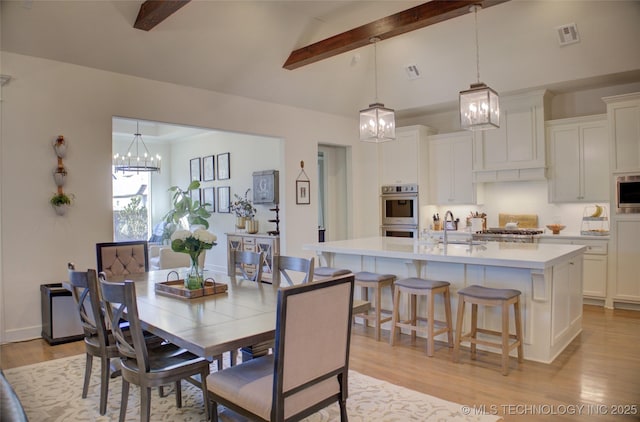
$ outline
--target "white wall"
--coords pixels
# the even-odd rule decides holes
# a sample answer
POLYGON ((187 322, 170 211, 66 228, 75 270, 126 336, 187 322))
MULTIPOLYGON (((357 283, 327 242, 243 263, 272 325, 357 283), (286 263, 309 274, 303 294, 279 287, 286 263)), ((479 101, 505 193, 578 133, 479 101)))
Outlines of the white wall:
MULTIPOLYGON (((366 183, 360 175, 362 163, 377 162, 376 151, 359 144, 355 115, 350 119, 133 77, 2 51, 2 73, 14 77, 2 90, 1 174, 2 204, 0 219, 2 260, 0 283, 3 321, 1 342, 21 340, 40 336, 41 326, 39 285, 66 279, 66 263, 73 260, 79 268, 95 268, 95 243, 112 238, 111 181, 112 116, 119 116, 260 135, 282 139, 285 149, 279 153, 283 161, 281 215, 283 252, 303 256, 312 254, 302 250, 302 244, 317 240, 317 212, 315 208, 296 206, 293 193, 300 160, 305 160, 307 172, 312 178, 311 187, 317 190, 317 143, 352 145, 354 170, 353 184, 357 192, 353 201, 352 215, 361 215, 363 204, 376 199, 378 187, 366 183), (65 164, 69 172, 65 190, 75 194, 76 202, 64 217, 57 217, 47 202, 56 189, 51 173, 57 164, 52 143, 60 133, 70 142, 65 164)), ((362 217, 354 228, 354 236, 363 235, 375 223, 362 217)), ((232 172, 241 167, 233 163, 232 172)))

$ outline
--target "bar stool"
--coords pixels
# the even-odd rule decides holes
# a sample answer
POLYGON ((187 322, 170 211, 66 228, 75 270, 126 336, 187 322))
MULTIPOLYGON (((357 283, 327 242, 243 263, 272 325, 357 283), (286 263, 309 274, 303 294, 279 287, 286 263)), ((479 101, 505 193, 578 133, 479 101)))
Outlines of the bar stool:
POLYGON ((354 273, 354 285, 361 287, 361 299, 369 301, 368 289, 372 287, 375 298, 375 307, 372 309, 374 313, 362 313, 354 315, 365 319, 365 326, 368 326, 369 321, 374 322, 375 332, 375 337, 376 341, 380 341, 381 329, 381 325, 386 322, 391 320, 391 316, 383 318, 381 317, 382 309, 381 292, 384 287, 389 287, 390 293, 393 299, 393 286, 396 276, 392 274, 381 274, 365 271, 354 273))
POLYGON ((426 332, 427 336, 427 342, 426 351, 428 356, 433 356, 434 350, 434 336, 447 332, 447 337, 448 347, 453 347, 453 340, 449 283, 450 282, 430 280, 419 278, 408 278, 395 281, 394 309, 393 308, 390 344, 394 347, 396 336, 396 328, 404 328, 411 331, 412 340, 414 340, 418 331, 426 332), (446 321, 441 321, 435 320, 434 298, 436 294, 442 294, 445 307, 445 317, 446 321), (403 292, 409 295, 410 300, 409 313, 409 319, 404 321, 400 319, 400 294, 403 292), (417 296, 427 296, 427 318, 421 318, 417 316, 417 296), (427 326, 423 327, 417 326, 420 320, 427 320, 427 326))
POLYGON ((330 267, 319 267, 314 270, 314 281, 329 278, 335 277, 343 275, 350 274, 352 270, 330 267))
POLYGON ((461 341, 469 341, 471 345, 471 359, 476 359, 476 344, 502 349, 502 375, 508 375, 509 365, 509 354, 511 350, 517 347, 518 363, 523 363, 523 346, 520 311, 520 291, 513 289, 501 289, 472 285, 459 290, 459 294, 456 334, 456 340, 454 350, 454 361, 459 362, 459 349, 461 341), (478 305, 493 306, 500 306, 502 310, 502 332, 477 327, 477 313, 478 305), (472 304, 471 329, 470 333, 462 334, 462 328, 466 303, 472 304), (509 307, 512 303, 514 308, 515 326, 516 335, 509 334, 509 307), (501 343, 486 341, 477 338, 477 332, 501 337, 501 343), (510 339, 516 340, 510 344, 510 339))

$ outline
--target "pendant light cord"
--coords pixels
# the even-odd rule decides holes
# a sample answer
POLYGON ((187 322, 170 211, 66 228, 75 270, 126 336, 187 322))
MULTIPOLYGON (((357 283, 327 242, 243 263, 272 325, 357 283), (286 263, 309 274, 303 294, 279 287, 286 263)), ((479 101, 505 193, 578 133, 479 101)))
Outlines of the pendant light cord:
POLYGON ((375 37, 370 40, 374 45, 374 71, 375 93, 375 103, 378 103, 378 85, 377 64, 377 44, 379 40, 379 38, 375 37))
POLYGON ((478 5, 474 5, 470 7, 472 7, 474 12, 475 26, 475 33, 476 49, 476 53, 477 75, 477 83, 480 83, 480 66, 479 43, 478 26, 477 11, 479 6, 478 5))

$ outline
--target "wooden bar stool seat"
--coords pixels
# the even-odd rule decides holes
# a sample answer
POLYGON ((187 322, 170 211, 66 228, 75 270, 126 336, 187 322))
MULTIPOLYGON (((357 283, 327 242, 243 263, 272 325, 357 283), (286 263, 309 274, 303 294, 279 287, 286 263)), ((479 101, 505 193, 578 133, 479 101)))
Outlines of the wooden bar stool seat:
POLYGON ((517 347, 518 364, 523 362, 523 345, 520 310, 520 301, 521 291, 513 289, 501 289, 472 285, 459 290, 459 294, 456 334, 456 340, 454 350, 454 361, 459 362, 459 349, 461 341, 469 341, 471 345, 471 358, 475 360, 477 344, 501 349, 502 355, 502 375, 508 375, 510 351, 517 347), (477 313, 478 305, 491 306, 499 306, 502 310, 502 330, 498 331, 477 327, 477 313), (462 328, 466 303, 470 303, 472 307, 471 328, 469 333, 462 334, 462 328), (514 306, 515 334, 509 334, 509 305, 514 306), (485 340, 477 338, 477 332, 501 337, 500 343, 485 340), (515 341, 510 342, 511 338, 515 341))
POLYGON ((382 312, 390 312, 382 310, 381 292, 384 287, 388 287, 393 298, 393 286, 396 276, 392 274, 381 274, 365 271, 354 273, 355 285, 361 287, 361 299, 369 301, 368 289, 371 288, 375 297, 374 302, 370 311, 366 313, 354 314, 353 316, 364 318, 365 322, 365 326, 368 326, 369 321, 373 322, 375 329, 375 337, 376 341, 380 341, 381 331, 381 325, 386 322, 391 320, 391 316, 386 317, 382 317, 382 312))
POLYGON ((392 346, 395 344, 397 328, 403 328, 411 331, 412 340, 415 340, 416 334, 419 330, 425 332, 427 336, 427 345, 426 350, 428 356, 433 356, 434 352, 434 336, 447 332, 448 340, 448 346, 453 348, 453 339, 449 283, 450 282, 430 280, 419 278, 407 278, 395 281, 394 306, 392 316, 392 324, 390 342, 392 346), (439 321, 435 319, 434 298, 436 294, 442 294, 445 307, 445 321, 439 321), (401 293, 405 293, 409 295, 409 320, 400 320, 400 297, 401 293), (427 318, 417 316, 417 296, 427 296, 427 318), (424 321, 428 322, 426 327, 418 325, 418 321, 424 321))

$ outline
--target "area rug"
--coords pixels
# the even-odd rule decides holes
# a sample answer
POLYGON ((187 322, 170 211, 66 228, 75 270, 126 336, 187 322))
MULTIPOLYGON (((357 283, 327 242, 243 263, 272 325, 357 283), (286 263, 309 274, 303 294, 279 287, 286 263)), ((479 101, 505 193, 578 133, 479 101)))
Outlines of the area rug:
MULTIPOLYGON (((118 421, 121 386, 120 377, 110 380, 107 413, 103 416, 98 414, 100 385, 99 376, 99 361, 95 361, 88 396, 85 400, 81 398, 85 359, 84 354, 5 370, 5 375, 17 393, 31 422, 110 421, 118 421)), ((349 379, 348 417, 351 422, 390 421, 497 421, 499 417, 484 415, 480 416, 463 414, 463 405, 443 400, 364 375, 350 370, 349 379)), ((161 398, 156 390, 151 399, 151 421, 205 421, 201 391, 191 384, 182 382, 183 406, 180 410, 175 405, 175 397, 170 390, 166 397, 161 398)), ((307 418, 306 422, 340 421, 338 405, 333 405, 307 418)), ((139 421, 139 388, 131 386, 127 415, 127 421, 139 421)), ((220 408, 220 420, 226 422, 238 422, 247 420, 226 409, 220 408)))

